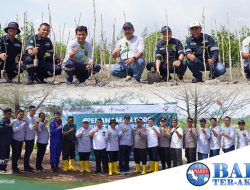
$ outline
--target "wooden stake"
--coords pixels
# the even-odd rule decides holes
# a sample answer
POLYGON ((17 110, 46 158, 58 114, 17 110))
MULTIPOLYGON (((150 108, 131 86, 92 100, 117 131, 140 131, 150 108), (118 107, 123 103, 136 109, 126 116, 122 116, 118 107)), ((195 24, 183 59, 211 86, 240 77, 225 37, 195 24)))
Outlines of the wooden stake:
POLYGON ((241 70, 243 79, 247 79, 246 78, 244 70, 244 64, 242 56, 241 40, 240 28, 239 21, 238 22, 237 32, 238 36, 238 42, 239 48, 240 60, 241 70))
POLYGON ((227 38, 228 36, 228 44, 229 42, 228 47, 228 54, 229 62, 230 76, 230 80, 232 80, 232 59, 231 55, 232 57, 231 52, 231 40, 229 28, 229 23, 228 12, 227 15, 227 19, 228 33, 227 38))
POLYGON ((205 41, 206 43, 205 34, 205 7, 203 7, 202 17, 202 21, 203 35, 203 59, 204 71, 205 76, 204 78, 206 82, 207 79, 207 74, 206 63, 205 56, 206 50, 205 41))

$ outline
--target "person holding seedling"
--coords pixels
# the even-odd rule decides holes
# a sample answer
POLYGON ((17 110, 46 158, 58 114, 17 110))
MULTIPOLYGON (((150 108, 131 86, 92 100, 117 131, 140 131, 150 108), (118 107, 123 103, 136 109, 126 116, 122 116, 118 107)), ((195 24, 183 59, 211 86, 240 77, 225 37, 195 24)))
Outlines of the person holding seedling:
POLYGON ((112 53, 113 58, 119 58, 122 60, 111 67, 111 74, 116 77, 123 78, 128 78, 125 80, 129 80, 132 77, 134 77, 136 81, 140 82, 141 76, 145 67, 144 52, 145 47, 144 46, 144 42, 142 37, 134 35, 135 30, 133 25, 129 22, 126 22, 123 26, 123 32, 125 37, 121 39, 117 42, 116 47, 112 53))
POLYGON ((60 63, 61 61, 59 57, 54 54, 53 44, 48 36, 50 32, 51 28, 49 24, 47 23, 42 23, 39 27, 38 32, 39 33, 35 34, 33 24, 32 26, 33 36, 31 36, 27 43, 26 54, 25 52, 24 59, 24 63, 25 63, 28 74, 28 80, 27 84, 30 85, 34 84, 34 80, 35 81, 41 84, 46 83, 44 79, 51 77, 52 77, 55 71, 55 75, 60 75, 62 70, 61 71, 61 67, 60 63))
POLYGON ((221 144, 221 138, 222 140, 221 131, 222 133, 221 125, 220 127, 217 123, 217 119, 215 118, 210 118, 210 126, 211 124, 210 129, 211 132, 210 137, 210 150, 209 157, 213 157, 218 155, 220 154, 221 144))
POLYGON ((85 172, 90 173, 91 171, 89 168, 89 159, 92 145, 91 144, 91 140, 93 140, 89 137, 89 133, 91 130, 90 126, 89 128, 89 123, 87 119, 83 119, 82 122, 82 128, 79 128, 76 133, 77 143, 77 150, 79 154, 80 166, 80 171, 81 173, 85 172))
MULTIPOLYGON (((18 74, 18 65, 22 48, 22 44, 16 37, 16 35, 20 34, 21 30, 20 32, 19 25, 15 22, 10 22, 6 28, 4 30, 7 34, 1 37, 0 38, 0 68, 1 72, 0 77, 5 78, 7 83, 8 82, 12 82, 12 81, 18 74)), ((23 70, 23 65, 21 65, 20 70, 21 73, 23 70)))
MULTIPOLYGON (((148 63, 146 67, 148 71, 152 71, 152 67, 159 74, 162 80, 167 81, 167 78, 169 78, 169 82, 172 78, 169 74, 169 76, 166 75, 169 73, 173 73, 174 75, 174 80, 183 81, 183 77, 185 72, 187 68, 186 62, 183 61, 185 56, 184 51, 184 49, 182 44, 179 39, 172 38, 172 31, 170 27, 168 26, 163 26, 161 30, 162 39, 156 46, 156 61, 154 62, 148 63), (169 64, 169 67, 166 65, 169 64), (167 52, 168 50, 168 54, 167 56, 167 52)), ((151 74, 150 72, 149 75, 151 74)))
POLYGON ((203 82, 202 76, 202 72, 200 72, 205 70, 204 65, 204 61, 206 66, 206 70, 210 71, 210 79, 214 79, 222 75, 226 72, 225 66, 221 63, 218 61, 219 50, 218 46, 214 39, 210 36, 202 33, 202 27, 200 23, 196 21, 190 23, 189 27, 191 35, 186 41, 186 47, 185 45, 187 59, 187 63, 188 67, 192 73, 194 78, 193 78, 192 82, 195 83, 199 82, 203 82))
POLYGON ((250 141, 249 131, 245 129, 245 126, 246 124, 244 120, 240 120, 239 122, 238 120, 238 125, 239 129, 236 134, 237 140, 237 149, 247 146, 248 146, 248 145, 250 141))
POLYGON ((206 127, 206 119, 202 118, 200 121, 200 128, 197 132, 197 146, 198 160, 202 160, 208 158, 209 150, 209 142, 211 133, 210 129, 206 127))
POLYGON ((88 35, 88 31, 86 26, 78 26, 75 30, 75 32, 76 38, 70 42, 69 43, 67 47, 67 50, 66 55, 64 61, 63 68, 67 74, 66 83, 69 85, 71 85, 73 81, 73 76, 75 75, 80 84, 85 82, 91 75, 91 74, 95 74, 99 72, 101 70, 101 66, 99 64, 95 64, 93 63, 92 52, 92 47, 90 43, 86 41, 86 39, 88 35))
POLYGON ((224 118, 224 122, 225 126, 222 131, 221 133, 222 139, 222 149, 224 153, 226 153, 234 150, 235 148, 235 130, 233 126, 231 124, 231 118, 227 116, 227 117, 224 118))

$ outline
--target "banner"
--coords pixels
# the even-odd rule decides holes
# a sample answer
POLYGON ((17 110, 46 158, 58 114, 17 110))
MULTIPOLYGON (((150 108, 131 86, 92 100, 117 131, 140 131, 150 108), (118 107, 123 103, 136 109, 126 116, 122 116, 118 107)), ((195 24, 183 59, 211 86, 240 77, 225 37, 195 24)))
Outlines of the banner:
POLYGON ((84 118, 88 120, 91 128, 95 127, 96 120, 99 118, 102 118, 104 123, 104 127, 108 127, 110 119, 115 118, 118 123, 122 123, 124 115, 130 115, 131 119, 131 124, 134 126, 137 118, 139 117, 143 119, 143 125, 146 126, 149 117, 154 117, 156 125, 159 125, 159 121, 161 117, 166 117, 169 125, 172 119, 177 117, 176 109, 178 104, 174 103, 169 103, 167 104, 141 105, 74 105, 68 104, 64 105, 63 112, 63 124, 67 124, 67 116, 74 116, 75 123, 79 129, 82 125, 82 121, 84 118))

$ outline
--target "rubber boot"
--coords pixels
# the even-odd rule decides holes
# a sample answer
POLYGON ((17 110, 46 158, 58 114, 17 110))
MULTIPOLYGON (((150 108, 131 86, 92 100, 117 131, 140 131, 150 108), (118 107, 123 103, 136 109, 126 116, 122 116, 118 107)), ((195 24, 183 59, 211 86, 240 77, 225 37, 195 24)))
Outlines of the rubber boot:
POLYGON ((91 170, 89 168, 89 161, 84 161, 84 171, 88 172, 86 173, 91 173, 91 170))
POLYGON ((117 175, 121 174, 120 173, 118 170, 118 163, 117 162, 113 162, 113 173, 117 175))
POLYGON ((113 175, 112 170, 113 172, 113 163, 109 162, 111 163, 108 163, 109 169, 109 176, 112 176, 113 175))
POLYGON ((154 172, 158 172, 159 164, 158 162, 154 162, 154 172))
POLYGON ((142 171, 141 175, 145 175, 147 173, 146 169, 146 165, 142 165, 142 171))
POLYGON ((69 165, 68 160, 63 160, 63 171, 66 172, 68 171, 69 167, 69 165))
POLYGON ((80 161, 80 173, 83 173, 84 171, 84 161, 80 161))
POLYGON ((69 170, 74 171, 76 171, 74 160, 75 159, 71 159, 69 162, 69 170))
POLYGON ((140 164, 137 164, 135 165, 135 169, 134 173, 140 173, 140 164))
POLYGON ((150 167, 148 171, 147 169, 147 173, 153 172, 154 170, 154 162, 152 161, 150 161, 150 167))

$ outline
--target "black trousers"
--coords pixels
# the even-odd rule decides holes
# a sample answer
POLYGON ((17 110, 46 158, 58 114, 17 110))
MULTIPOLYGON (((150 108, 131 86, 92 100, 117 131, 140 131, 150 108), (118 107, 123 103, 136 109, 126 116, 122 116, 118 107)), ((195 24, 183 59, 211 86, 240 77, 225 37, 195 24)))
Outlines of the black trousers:
POLYGON ((124 145, 120 145, 119 148, 119 168, 121 172, 128 172, 129 170, 129 165, 130 157, 132 146, 124 145))
POLYGON ((102 165, 104 174, 105 173, 109 172, 108 171, 108 168, 107 155, 106 149, 101 149, 103 150, 94 150, 94 153, 96 161, 96 172, 101 172, 101 163, 102 165))
POLYGON ((146 147, 145 149, 134 148, 133 151, 134 149, 134 159, 136 164, 140 164, 141 161, 143 165, 146 165, 147 161, 147 151, 146 147))
POLYGON ((63 160, 75 159, 75 142, 67 141, 68 140, 63 140, 63 146, 62 150, 63 160))
POLYGON ((159 146, 155 147, 148 148, 148 153, 150 161, 158 162, 159 161, 158 154, 158 147, 159 146))
POLYGON ((196 148, 185 148, 185 156, 187 159, 187 163, 191 163, 196 161, 196 148))
POLYGON ((118 160, 119 151, 107 151, 108 158, 108 162, 117 162, 118 160))
POLYGON ((47 145, 48 144, 37 143, 37 149, 38 147, 37 151, 36 164, 36 169, 43 169, 42 166, 42 162, 46 151, 47 145))
POLYGON ((168 168, 171 168, 171 158, 170 147, 159 147, 159 154, 161 162, 162 168, 162 169, 166 169, 166 164, 167 162, 168 168))
POLYGON ((23 141, 14 140, 13 138, 11 145, 12 151, 12 170, 15 171, 18 169, 17 164, 18 166, 18 162, 22 149, 23 141))
POLYGON ((10 152, 10 144, 2 142, 0 142, 1 143, 0 146, 0 171, 2 171, 6 170, 7 164, 9 158, 10 152))
POLYGON ((79 152, 79 155, 80 161, 88 161, 89 160, 90 152, 79 152))
POLYGON ((34 146, 34 140, 25 140, 25 148, 24 163, 24 167, 25 171, 26 169, 30 169, 30 156, 33 150, 34 146))
POLYGON ((182 157, 182 149, 180 148, 171 148, 171 160, 173 160, 173 165, 174 167, 179 166, 183 164, 182 157))

